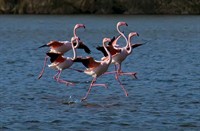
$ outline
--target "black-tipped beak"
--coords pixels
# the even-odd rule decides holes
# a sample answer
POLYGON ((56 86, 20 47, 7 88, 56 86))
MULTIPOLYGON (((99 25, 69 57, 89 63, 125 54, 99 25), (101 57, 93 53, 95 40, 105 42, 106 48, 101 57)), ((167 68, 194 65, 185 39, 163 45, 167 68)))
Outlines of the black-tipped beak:
POLYGON ((140 34, 136 33, 137 36, 140 36, 138 35, 140 34))
POLYGON ((83 28, 85 29, 86 28, 84 24, 83 28))
POLYGON ((128 26, 128 24, 126 22, 126 26, 128 26))

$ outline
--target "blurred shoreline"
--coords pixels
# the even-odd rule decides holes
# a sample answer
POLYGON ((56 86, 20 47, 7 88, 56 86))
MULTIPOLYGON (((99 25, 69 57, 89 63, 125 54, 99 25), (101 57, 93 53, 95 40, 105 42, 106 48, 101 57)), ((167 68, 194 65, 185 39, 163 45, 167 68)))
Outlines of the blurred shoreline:
POLYGON ((198 0, 59 0, 42 0, 44 1, 38 0, 0 0, 0 14, 51 14, 60 15, 69 14, 67 15, 74 14, 115 14, 138 15, 191 15, 199 15, 200 13, 200 1, 198 0))

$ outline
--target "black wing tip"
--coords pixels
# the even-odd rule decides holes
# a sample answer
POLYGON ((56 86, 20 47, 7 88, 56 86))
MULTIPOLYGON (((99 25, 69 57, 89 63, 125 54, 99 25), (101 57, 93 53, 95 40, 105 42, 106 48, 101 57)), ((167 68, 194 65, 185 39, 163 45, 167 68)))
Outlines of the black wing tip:
POLYGON ((49 45, 45 44, 37 48, 40 49, 38 48, 49 47, 47 46, 49 45))
POLYGON ((138 47, 144 44, 140 43, 138 44, 134 44, 133 43, 132 48, 134 48, 138 47))
POLYGON ((115 38, 116 40, 115 35, 108 44, 108 45, 112 45, 112 44, 115 40, 115 38))
POLYGON ((89 54, 91 53, 91 50, 86 46, 84 49, 85 52, 89 54))
POLYGON ((80 41, 78 48, 80 49, 84 49, 85 52, 89 54, 91 53, 91 51, 88 46, 87 46, 82 42, 80 41))
POLYGON ((97 46, 96 48, 97 50, 101 50, 102 48, 102 46, 97 46))
POLYGON ((87 54, 91 54, 91 51, 89 50, 85 50, 85 51, 87 54))
POLYGON ((51 64, 52 63, 60 56, 58 55, 62 55, 61 54, 49 52, 47 52, 46 55, 50 57, 51 64))

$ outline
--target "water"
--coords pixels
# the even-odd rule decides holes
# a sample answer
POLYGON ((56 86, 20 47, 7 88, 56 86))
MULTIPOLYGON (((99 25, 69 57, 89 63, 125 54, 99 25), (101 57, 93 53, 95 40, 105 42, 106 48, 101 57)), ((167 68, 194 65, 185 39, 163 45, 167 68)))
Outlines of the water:
MULTIPOLYGON (((95 16, 84 16, 80 15, 74 16, 32 16, 26 15, 24 16, 0 15, 0 50, 1 54, 0 101, 0 130, 86 130, 187 130, 200 130, 200 63, 199 57, 200 41, 200 16, 95 16), (96 59, 101 59, 101 54, 93 48, 101 44, 103 37, 111 37, 118 34, 116 31, 115 26, 118 21, 125 21, 130 25, 127 27, 122 27, 126 35, 132 31, 136 31, 141 35, 133 40, 136 42, 149 42, 144 45, 135 49, 132 55, 124 62, 122 67, 124 71, 133 71, 137 72, 138 79, 137 80, 127 76, 121 76, 120 79, 129 93, 129 97, 125 97, 124 93, 112 75, 106 75, 99 78, 97 82, 108 84, 109 88, 98 87, 94 87, 89 95, 88 100, 84 102, 79 101, 86 93, 92 78, 84 74, 66 70, 61 74, 62 78, 75 82, 76 86, 67 86, 55 82, 52 78, 56 71, 47 68, 43 77, 39 81, 37 78, 42 68, 44 56, 47 49, 34 50, 38 47, 52 40, 69 40, 72 35, 72 29, 76 23, 82 23, 86 25, 86 29, 78 30, 78 34, 81 38, 92 50, 92 55, 96 59)), ((88 55, 81 50, 78 50, 78 54, 83 56, 88 55)), ((84 69, 81 64, 75 64, 73 67, 84 69)), ((71 56, 73 52, 69 52, 65 56, 71 56)), ((111 66, 108 70, 112 71, 115 67, 111 66)), ((120 42, 123 43, 123 38, 120 42)))

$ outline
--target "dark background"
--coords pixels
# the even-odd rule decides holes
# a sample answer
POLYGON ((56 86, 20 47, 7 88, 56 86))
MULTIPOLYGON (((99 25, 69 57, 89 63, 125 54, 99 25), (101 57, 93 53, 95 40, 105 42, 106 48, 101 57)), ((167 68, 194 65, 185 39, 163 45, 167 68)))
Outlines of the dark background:
POLYGON ((0 14, 179 14, 194 14, 199 15, 200 13, 200 0, 41 0, 0 0, 0 14))

